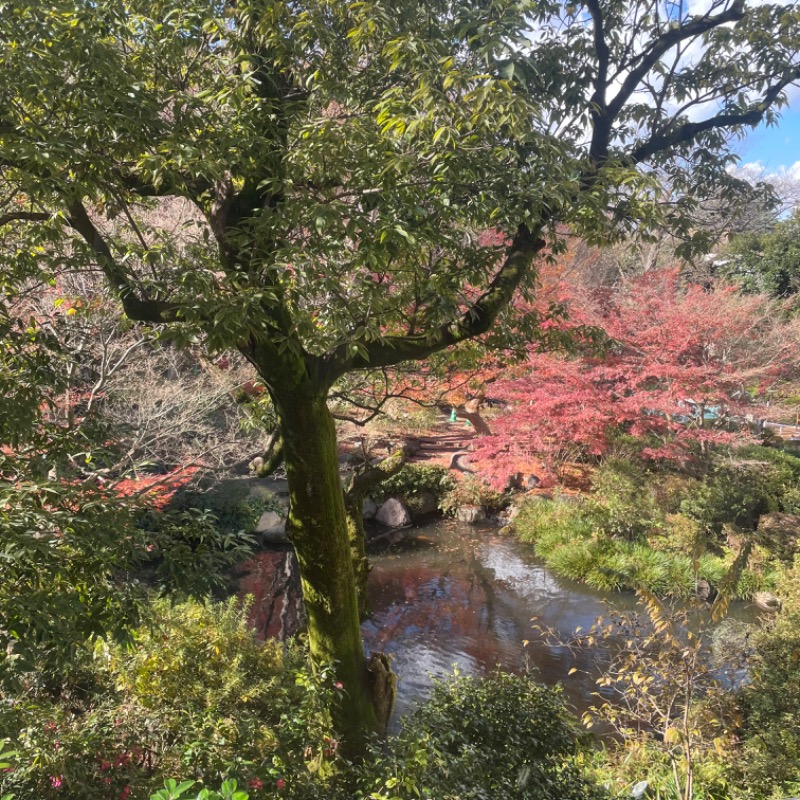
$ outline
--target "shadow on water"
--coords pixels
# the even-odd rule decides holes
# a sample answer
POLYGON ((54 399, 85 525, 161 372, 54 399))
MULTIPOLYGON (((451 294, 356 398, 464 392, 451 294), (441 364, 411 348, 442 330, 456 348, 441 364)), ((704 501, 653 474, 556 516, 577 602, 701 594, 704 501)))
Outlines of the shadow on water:
MULTIPOLYGON (((566 638, 578 627, 587 628, 612 609, 623 611, 637 607, 633 593, 603 593, 572 581, 554 577, 534 555, 531 547, 488 530, 448 521, 437 521, 414 530, 402 544, 371 553, 370 598, 373 615, 362 627, 367 648, 388 653, 399 676, 395 721, 429 693, 434 678, 452 674, 454 667, 463 673, 485 675, 497 668, 513 672, 532 671, 539 680, 551 685, 562 683, 567 701, 579 715, 593 702, 597 660, 609 651, 600 645, 594 657, 545 644, 533 628, 532 617, 566 638), (578 672, 567 675, 574 666, 578 672)), ((756 612, 740 603, 732 612, 738 619, 755 620, 756 612)))

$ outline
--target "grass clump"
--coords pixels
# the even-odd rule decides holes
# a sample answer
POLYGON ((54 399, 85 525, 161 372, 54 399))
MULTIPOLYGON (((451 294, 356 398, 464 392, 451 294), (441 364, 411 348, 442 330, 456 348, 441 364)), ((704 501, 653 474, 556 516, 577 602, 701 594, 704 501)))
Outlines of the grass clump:
MULTIPOLYGON (((670 522, 666 517, 658 529, 631 539, 618 535, 608 535, 603 507, 591 501, 576 503, 557 499, 551 500, 536 500, 525 505, 514 522, 519 539, 533 544, 536 552, 555 573, 566 578, 583 582, 600 590, 610 591, 641 586, 661 596, 669 594, 681 598, 689 597, 695 592, 698 580, 705 580, 713 587, 720 584, 736 554, 731 551, 710 552, 705 544, 696 542, 696 528, 679 515, 670 521, 676 526, 674 538, 670 522)), ((740 577, 736 594, 743 598, 770 585, 770 569, 767 565, 757 571, 747 568, 740 577)))

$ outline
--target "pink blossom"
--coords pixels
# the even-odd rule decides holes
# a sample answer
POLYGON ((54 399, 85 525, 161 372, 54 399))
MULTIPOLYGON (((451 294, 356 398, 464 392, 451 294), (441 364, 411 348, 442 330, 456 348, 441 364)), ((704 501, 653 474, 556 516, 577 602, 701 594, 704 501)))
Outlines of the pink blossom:
POLYGON ((63 784, 64 780, 63 774, 58 776, 50 776, 50 780, 52 787, 56 789, 60 788, 63 784))

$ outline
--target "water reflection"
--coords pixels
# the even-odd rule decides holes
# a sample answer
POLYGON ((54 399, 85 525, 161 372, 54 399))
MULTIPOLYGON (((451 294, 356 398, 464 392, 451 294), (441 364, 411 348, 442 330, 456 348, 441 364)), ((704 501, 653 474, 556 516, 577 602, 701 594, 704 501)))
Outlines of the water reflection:
MULTIPOLYGON (((556 629, 565 639, 578 627, 587 628, 611 609, 628 610, 637 606, 632 593, 602 593, 577 583, 554 577, 535 557, 530 547, 488 531, 444 521, 425 526, 401 548, 371 554, 370 599, 374 615, 362 628, 368 649, 389 652, 399 679, 396 718, 409 710, 416 700, 428 694, 433 677, 451 674, 455 666, 464 673, 487 674, 497 667, 514 672, 534 670, 540 680, 552 685, 563 681, 566 698, 579 714, 593 702, 597 662, 607 651, 601 646, 594 656, 544 644, 530 620, 535 616, 542 625, 556 629), (568 676, 574 666, 579 672, 568 676)), ((752 613, 738 609, 736 616, 754 617, 752 613)))

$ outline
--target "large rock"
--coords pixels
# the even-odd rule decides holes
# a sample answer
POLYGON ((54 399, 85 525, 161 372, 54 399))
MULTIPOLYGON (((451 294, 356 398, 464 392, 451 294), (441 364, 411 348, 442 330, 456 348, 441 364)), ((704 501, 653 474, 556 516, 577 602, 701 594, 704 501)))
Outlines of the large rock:
POLYGON ((252 496, 260 498, 266 498, 274 496, 278 498, 284 498, 288 499, 289 494, 288 483, 287 479, 275 478, 264 478, 262 479, 251 479, 250 484, 250 492, 252 496))
POLYGON ((474 505, 460 506, 456 511, 456 517, 459 521, 474 525, 486 520, 486 513, 482 507, 474 505))
POLYGON ((264 543, 273 544, 284 544, 288 543, 288 538, 286 532, 286 520, 274 511, 265 511, 261 516, 253 532, 259 535, 264 543))
POLYGON ((757 607, 765 611, 774 612, 780 610, 781 604, 779 599, 773 594, 769 592, 758 592, 753 595, 753 601, 757 607))
POLYGON ((412 521, 409 511, 403 503, 398 498, 388 498, 381 506, 378 510, 376 516, 377 521, 389 527, 405 527, 410 525, 412 521))
POLYGON ((541 482, 541 478, 536 475, 531 473, 526 476, 524 480, 524 489, 531 490, 537 488, 541 482))
POLYGON ((712 601, 717 593, 716 591, 706 579, 698 578, 695 582, 695 596, 705 601, 712 601))
POLYGON ((438 511, 439 509, 438 502, 436 497, 432 492, 423 491, 408 500, 408 506, 412 519, 416 520, 438 511))
POLYGON ((248 464, 248 470, 252 473, 259 474, 264 467, 265 463, 263 457, 257 456, 251 460, 248 464))

